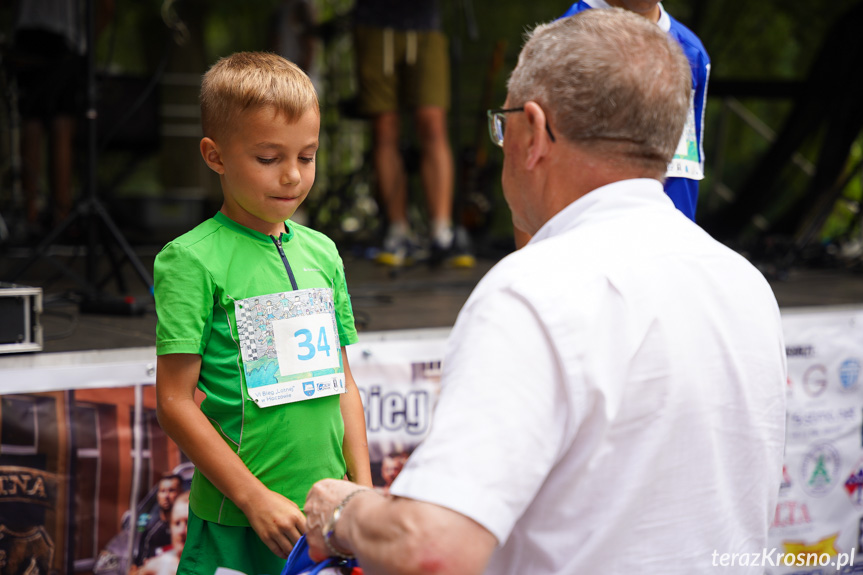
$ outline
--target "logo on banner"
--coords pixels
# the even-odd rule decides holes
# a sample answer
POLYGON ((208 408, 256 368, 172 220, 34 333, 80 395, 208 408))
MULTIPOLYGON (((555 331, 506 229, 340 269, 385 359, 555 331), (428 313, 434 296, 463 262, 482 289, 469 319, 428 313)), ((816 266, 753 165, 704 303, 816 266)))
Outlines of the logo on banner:
POLYGON ((807 369, 803 376, 803 387, 806 393, 811 397, 817 397, 823 392, 827 385, 828 381, 827 374, 827 370, 825 366, 820 364, 816 364, 807 369))
POLYGON ((832 490, 837 482, 837 476, 841 463, 838 451, 828 443, 823 443, 813 447, 805 456, 801 468, 801 484, 805 492, 811 496, 818 497, 825 495, 832 490))
POLYGON ((786 490, 790 488, 792 484, 791 478, 787 470, 787 466, 783 463, 782 476, 782 481, 780 485, 780 490, 782 491, 786 490))
POLYGON ((307 382, 303 382, 303 391, 306 396, 310 397, 314 395, 315 391, 315 386, 313 381, 309 381, 307 382))
POLYGON ((863 459, 857 465, 855 469, 847 479, 844 484, 845 489, 855 506, 859 508, 863 508, 863 459))
POLYGON ((807 544, 800 541, 787 541, 783 542, 783 546, 787 555, 788 554, 797 556, 802 555, 813 554, 820 556, 825 553, 830 556, 836 556, 840 553, 835 544, 839 534, 838 532, 811 544, 807 544))
POLYGON ((367 431, 374 433, 384 430, 391 432, 403 430, 412 436, 421 436, 427 433, 431 418, 433 398, 428 390, 411 390, 405 393, 395 390, 388 392, 379 385, 373 385, 367 390, 360 388, 360 394, 365 410, 367 431))
POLYGON ((791 501, 785 501, 777 504, 771 528, 790 527, 811 523, 812 521, 808 508, 805 502, 791 501))
POLYGON ((861 366, 859 360, 852 358, 846 360, 840 365, 839 372, 841 386, 843 391, 852 391, 856 389, 858 385, 860 370, 861 366))
POLYGON ((787 357, 811 357, 814 353, 814 345, 797 345, 795 346, 786 346, 786 353, 787 357))
POLYGON ((38 526, 22 532, 17 532, 10 529, 5 525, 0 525, 0 565, 7 573, 44 574, 52 572, 52 566, 54 551, 54 543, 46 530, 43 526, 38 526), (17 566, 19 570, 13 569, 17 566))
POLYGON ((0 471, 0 503, 17 502, 42 505, 48 507, 54 504, 57 480, 55 475, 38 469, 12 466, 1 466, 0 471))

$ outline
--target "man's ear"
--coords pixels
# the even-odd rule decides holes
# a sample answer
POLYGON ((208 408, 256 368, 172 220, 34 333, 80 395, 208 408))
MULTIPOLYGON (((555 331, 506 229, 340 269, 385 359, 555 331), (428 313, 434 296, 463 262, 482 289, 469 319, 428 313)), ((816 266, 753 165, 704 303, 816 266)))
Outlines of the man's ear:
POLYGON ((218 174, 222 175, 225 171, 219 148, 215 141, 208 137, 204 137, 200 142, 200 152, 205 162, 209 168, 218 174))
POLYGON ((526 160, 526 167, 531 170, 537 165, 544 156, 548 154, 551 143, 546 127, 547 125, 547 117, 544 111, 536 102, 529 101, 524 104, 524 110, 530 129, 531 137, 526 160))

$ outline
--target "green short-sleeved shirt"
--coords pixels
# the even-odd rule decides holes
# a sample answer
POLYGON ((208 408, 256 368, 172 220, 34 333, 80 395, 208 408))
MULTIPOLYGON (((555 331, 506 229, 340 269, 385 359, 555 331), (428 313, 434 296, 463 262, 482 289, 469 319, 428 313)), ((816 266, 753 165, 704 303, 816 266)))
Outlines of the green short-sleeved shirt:
MULTIPOLYGON (((288 265, 283 260, 274 239, 236 223, 220 212, 213 217, 167 245, 158 255, 154 266, 158 355, 181 353, 202 355, 202 364, 198 387, 207 395, 200 408, 226 443, 236 451, 250 470, 269 488, 288 497, 302 508, 310 486, 321 478, 342 478, 347 470, 342 451, 344 428, 337 395, 263 408, 258 407, 247 392, 235 320, 235 300, 293 290, 287 268, 291 269, 299 289, 332 287, 340 345, 352 344, 358 340, 341 258, 333 242, 323 234, 291 222, 286 222, 287 232, 280 237, 288 265)), ((201 519, 227 525, 249 525, 245 515, 200 473, 195 472, 189 504, 201 519)))

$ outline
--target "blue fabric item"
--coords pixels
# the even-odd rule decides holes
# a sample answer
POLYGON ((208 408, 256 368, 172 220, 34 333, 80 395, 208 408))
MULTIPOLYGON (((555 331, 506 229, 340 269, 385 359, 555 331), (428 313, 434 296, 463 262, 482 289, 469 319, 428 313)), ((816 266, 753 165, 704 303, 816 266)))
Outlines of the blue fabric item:
MULTIPOLYGON (((710 63, 709 56, 701 41, 692 31, 668 14, 670 25, 668 34, 677 41, 690 64, 694 97, 694 114, 700 164, 704 166, 703 141, 703 124, 710 63)), ((666 193, 678 209, 694 221, 699 188, 699 180, 680 177, 668 177, 664 186, 666 193)), ((580 0, 572 5, 561 18, 567 17, 591 8, 584 0, 580 0)))
POLYGON ((318 563, 313 562, 308 553, 308 544, 304 534, 297 542, 287 560, 281 575, 312 575, 320 573, 325 569, 330 568, 344 568, 349 569, 359 566, 355 559, 346 560, 332 557, 318 563))

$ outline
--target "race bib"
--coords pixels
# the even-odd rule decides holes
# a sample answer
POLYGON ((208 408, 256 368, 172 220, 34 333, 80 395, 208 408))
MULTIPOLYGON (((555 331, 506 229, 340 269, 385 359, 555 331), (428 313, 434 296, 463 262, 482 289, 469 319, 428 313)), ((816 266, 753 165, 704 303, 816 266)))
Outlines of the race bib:
POLYGON ((261 407, 265 407, 328 396, 345 392, 345 380, 333 302, 333 290, 329 288, 313 288, 256 297, 235 301, 236 317, 247 390, 251 398, 261 407))
POLYGON ((674 155, 667 169, 666 177, 681 177, 696 180, 700 180, 704 178, 699 151, 699 142, 697 137, 694 102, 695 91, 693 89, 685 126, 674 155))

